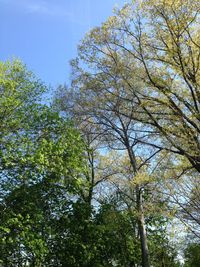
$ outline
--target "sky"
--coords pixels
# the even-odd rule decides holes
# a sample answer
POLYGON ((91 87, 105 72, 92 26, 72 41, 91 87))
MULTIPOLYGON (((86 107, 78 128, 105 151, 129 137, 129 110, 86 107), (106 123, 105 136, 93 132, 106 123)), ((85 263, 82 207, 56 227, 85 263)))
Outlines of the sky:
POLYGON ((112 10, 115 5, 122 7, 126 0, 0 0, 0 60, 4 61, 8 59, 17 58, 21 59, 27 66, 31 70, 48 85, 50 85, 54 88, 61 84, 65 83, 69 84, 70 80, 70 70, 69 61, 76 56, 77 50, 77 46, 86 33, 95 26, 99 26, 108 16, 112 15, 112 10))

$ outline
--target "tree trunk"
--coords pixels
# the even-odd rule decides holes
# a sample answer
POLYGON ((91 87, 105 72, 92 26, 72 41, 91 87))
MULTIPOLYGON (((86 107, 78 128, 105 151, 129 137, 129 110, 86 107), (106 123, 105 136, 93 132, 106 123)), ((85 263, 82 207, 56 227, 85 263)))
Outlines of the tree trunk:
POLYGON ((136 188, 137 203, 138 219, 138 224, 140 239, 142 254, 142 267, 150 267, 149 260, 148 246, 147 241, 147 237, 146 233, 145 222, 143 208, 142 198, 142 194, 140 191, 140 189, 138 185, 136 188))
MULTIPOLYGON (((146 232, 144 215, 143 206, 143 202, 142 193, 139 186, 137 184, 136 189, 136 200, 138 215, 138 226, 140 239, 142 255, 142 267, 150 267, 149 258, 148 246, 147 241, 147 237, 146 232)), ((127 140, 126 146, 128 151, 128 152, 130 160, 133 170, 134 174, 138 174, 136 173, 138 172, 137 167, 135 155, 133 150, 129 145, 127 140)))

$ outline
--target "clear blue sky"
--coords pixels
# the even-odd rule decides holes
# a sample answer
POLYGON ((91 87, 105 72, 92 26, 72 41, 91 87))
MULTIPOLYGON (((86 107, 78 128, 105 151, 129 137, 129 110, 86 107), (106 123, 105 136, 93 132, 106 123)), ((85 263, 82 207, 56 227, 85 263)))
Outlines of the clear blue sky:
POLYGON ((10 59, 13 57, 17 57, 27 64, 28 68, 34 71, 38 77, 42 79, 46 84, 50 84, 54 87, 65 82, 69 84, 70 69, 69 64, 69 60, 76 56, 76 47, 80 40, 84 37, 85 33, 95 26, 100 25, 108 16, 112 14, 112 10, 115 4, 122 6, 126 0, 0 0, 0 60, 10 59))

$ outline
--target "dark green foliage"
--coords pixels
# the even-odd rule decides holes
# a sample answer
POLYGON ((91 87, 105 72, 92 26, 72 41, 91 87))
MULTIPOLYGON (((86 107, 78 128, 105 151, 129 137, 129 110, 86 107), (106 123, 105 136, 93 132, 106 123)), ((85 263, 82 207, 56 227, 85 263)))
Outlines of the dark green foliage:
POLYGON ((200 265, 200 244, 198 243, 193 243, 189 244, 185 251, 185 265, 183 266, 188 267, 199 267, 200 265))

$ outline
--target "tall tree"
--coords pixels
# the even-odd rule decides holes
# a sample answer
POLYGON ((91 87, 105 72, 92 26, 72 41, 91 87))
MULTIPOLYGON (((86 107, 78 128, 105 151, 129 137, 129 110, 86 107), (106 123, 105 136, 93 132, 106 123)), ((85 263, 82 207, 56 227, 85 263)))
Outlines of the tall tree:
MULTIPOLYGON (((131 173, 131 180, 134 180, 136 176, 140 177, 144 167, 146 167, 150 159, 160 152, 160 148, 153 148, 149 150, 144 150, 142 154, 140 141, 143 140, 153 138, 156 133, 147 128, 142 129, 140 124, 130 116, 126 116, 121 113, 124 112, 124 102, 121 97, 124 89, 124 83, 119 81, 118 74, 113 70, 112 74, 116 76, 116 80, 110 79, 105 80, 106 84, 102 82, 107 76, 101 73, 100 75, 91 75, 87 73, 80 73, 74 81, 74 91, 65 91, 65 97, 63 97, 63 91, 61 91, 60 101, 63 108, 62 111, 65 110, 73 109, 74 116, 91 126, 100 140, 110 148, 114 150, 123 150, 127 151, 131 173), (112 93, 108 92, 112 89, 112 93)), ((136 208, 138 212, 138 226, 140 234, 143 264, 143 266, 148 266, 148 247, 145 226, 145 222, 143 206, 143 191, 148 179, 144 180, 141 178, 139 183, 135 182, 135 187, 130 197, 134 203, 136 201, 136 208)), ((135 103, 129 104, 130 111, 125 111, 130 114, 135 107, 135 103)), ((104 69, 108 67, 102 64, 100 68, 104 69)))
MULTIPOLYGON (((128 153, 134 177, 140 176, 140 169, 163 149, 181 156, 185 163, 184 170, 192 167, 199 173, 199 63, 200 51, 198 41, 199 30, 198 23, 199 16, 198 1, 191 2, 179 1, 175 3, 171 1, 155 1, 135 1, 131 4, 127 4, 120 10, 116 11, 116 15, 108 19, 103 25, 92 30, 84 39, 79 47, 78 57, 72 61, 73 73, 73 84, 75 105, 72 104, 75 113, 94 125, 98 125, 101 135, 110 147, 117 149, 125 148, 128 153), (135 152, 139 144, 145 144, 153 149, 143 149, 146 153, 146 158, 143 158, 142 162, 138 163, 139 155, 135 152)), ((144 185, 142 183, 135 188, 139 218, 138 222, 140 233, 143 256, 143 266, 149 266, 148 252, 144 222, 143 201, 142 192, 144 185)))
MULTIPOLYGON (((194 168, 199 172, 199 60, 200 49, 199 40, 199 1, 147 1, 133 1, 133 3, 125 5, 121 10, 116 11, 116 15, 111 17, 100 27, 95 28, 87 35, 79 49, 79 66, 82 66, 81 60, 90 63, 89 67, 94 69, 89 73, 99 73, 99 82, 106 84, 107 80, 120 81, 126 84, 125 94, 121 94, 121 99, 126 99, 128 103, 136 102, 140 109, 136 110, 134 109, 131 115, 134 119, 142 122, 159 132, 162 142, 157 141, 149 144, 156 146, 160 146, 182 156, 187 159, 194 168), (118 78, 113 73, 113 71, 118 74, 118 78)), ((110 93, 115 94, 115 92, 110 89, 110 93)), ((127 109, 131 109, 127 103, 127 109)))

